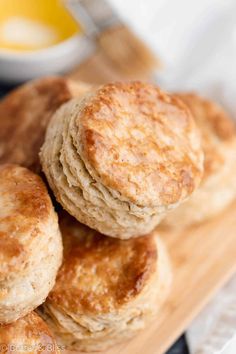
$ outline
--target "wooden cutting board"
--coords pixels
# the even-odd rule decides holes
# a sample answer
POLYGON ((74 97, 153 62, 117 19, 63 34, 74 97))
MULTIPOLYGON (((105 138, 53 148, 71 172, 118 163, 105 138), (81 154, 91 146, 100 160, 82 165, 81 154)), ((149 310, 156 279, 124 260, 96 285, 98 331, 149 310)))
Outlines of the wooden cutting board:
MULTIPOLYGON (((204 224, 186 229, 182 231, 164 230, 160 230, 160 235, 166 244, 170 254, 173 268, 173 283, 172 290, 166 302, 160 311, 155 323, 130 341, 104 352, 104 354, 163 354, 186 329, 194 318, 213 296, 217 291, 236 271, 236 202, 218 217, 204 224)), ((100 83, 120 79, 119 74, 105 62, 102 53, 96 53, 89 61, 83 64, 71 74, 69 76, 75 79, 79 79, 94 83, 100 83)))

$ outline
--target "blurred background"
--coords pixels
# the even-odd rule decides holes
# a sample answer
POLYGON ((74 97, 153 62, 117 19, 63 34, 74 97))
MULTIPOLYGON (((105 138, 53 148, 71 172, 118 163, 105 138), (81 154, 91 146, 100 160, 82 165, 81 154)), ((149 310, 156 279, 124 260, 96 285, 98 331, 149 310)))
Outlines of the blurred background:
MULTIPOLYGON (((17 85, 30 79, 45 75, 60 74, 94 83, 102 83, 107 81, 123 79, 145 79, 156 83, 164 88, 172 90, 195 90, 220 102, 236 117, 236 0, 124 0, 48 0, 0 0, 0 92, 2 96, 17 85)), ((215 301, 213 306, 204 312, 187 331, 188 341, 184 335, 169 351, 168 354, 203 353, 198 348, 199 343, 203 341, 215 317, 219 316, 219 308, 223 298, 233 298, 229 294, 235 293, 235 279, 215 301)), ((232 344, 236 328, 235 321, 232 326, 231 337, 226 340, 232 340, 228 353, 236 354, 236 346, 232 344)), ((224 342, 218 352, 226 353, 224 342)))
POLYGON ((207 91, 211 95, 224 96, 225 87, 235 90, 234 70, 236 55, 236 0, 230 0, 158 0, 128 0, 124 1, 114 0, 107 0, 108 5, 102 0, 0 0, 0 80, 9 83, 18 83, 40 75, 69 71, 83 63, 76 73, 79 77, 92 81, 103 82, 108 77, 118 78, 123 77, 151 77, 169 89, 197 89, 207 91), (109 2, 115 11, 108 9, 109 2))

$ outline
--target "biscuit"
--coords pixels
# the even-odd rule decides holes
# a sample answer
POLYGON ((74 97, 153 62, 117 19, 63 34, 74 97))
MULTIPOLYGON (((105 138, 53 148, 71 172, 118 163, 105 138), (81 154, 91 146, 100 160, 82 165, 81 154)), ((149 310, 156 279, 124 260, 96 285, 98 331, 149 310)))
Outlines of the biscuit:
POLYGON ((58 344, 65 345, 67 349, 78 351, 97 351, 104 350, 114 344, 133 336, 155 317, 161 305, 166 298, 171 284, 171 269, 166 249, 159 238, 153 233, 145 237, 135 238, 124 241, 105 236, 79 223, 68 215, 62 219, 60 223, 64 246, 64 257, 62 266, 59 271, 55 285, 43 306, 42 315, 57 338, 58 344))
POLYGON ((0 350, 1 354, 16 353, 26 354, 35 353, 46 353, 59 354, 60 352, 58 348, 54 338, 51 332, 46 324, 35 312, 31 312, 31 313, 24 317, 18 320, 13 323, 0 326, 0 350))
POLYGON ((82 95, 91 87, 83 83, 76 83, 63 77, 48 77, 46 78, 38 79, 28 83, 18 88, 5 97, 0 103, 0 163, 15 163, 31 169, 36 172, 41 171, 38 155, 41 145, 43 144, 46 128, 53 114, 60 105, 74 97, 82 95))
POLYGON ((203 158, 198 131, 187 107, 179 100, 165 93, 151 85, 139 82, 107 84, 87 94, 81 99, 75 99, 62 106, 54 115, 48 127, 44 145, 41 151, 41 161, 44 173, 57 199, 67 211, 79 221, 96 230, 106 235, 125 239, 149 233, 160 221, 169 209, 175 207, 191 195, 200 182, 203 168, 203 158))
POLYGON ((185 94, 177 95, 187 104, 191 111, 200 130, 202 138, 202 144, 205 156, 204 167, 204 174, 200 186, 191 197, 191 198, 179 207, 168 214, 168 215, 162 223, 174 227, 179 226, 181 227, 196 223, 202 222, 216 215, 228 206, 236 196, 236 183, 235 179, 236 167, 236 126, 225 111, 220 106, 213 102, 207 100, 194 94, 185 94))
POLYGON ((1 165, 0 168, 0 324, 9 323, 25 315, 41 304, 45 299, 52 288, 54 284, 57 272, 62 260, 62 242, 58 222, 58 218, 55 212, 46 188, 40 177, 25 168, 14 165, 1 165))

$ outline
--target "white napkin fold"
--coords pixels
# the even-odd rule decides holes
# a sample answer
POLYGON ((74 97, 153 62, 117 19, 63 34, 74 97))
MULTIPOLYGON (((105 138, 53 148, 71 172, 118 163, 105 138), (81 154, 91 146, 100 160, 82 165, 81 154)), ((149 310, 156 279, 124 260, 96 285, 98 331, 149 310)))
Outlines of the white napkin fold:
POLYGON ((232 354, 236 354, 236 279, 234 276, 224 288, 220 290, 213 300, 194 321, 187 332, 187 337, 191 352, 195 354, 214 354, 219 353, 230 354, 233 349, 232 354))

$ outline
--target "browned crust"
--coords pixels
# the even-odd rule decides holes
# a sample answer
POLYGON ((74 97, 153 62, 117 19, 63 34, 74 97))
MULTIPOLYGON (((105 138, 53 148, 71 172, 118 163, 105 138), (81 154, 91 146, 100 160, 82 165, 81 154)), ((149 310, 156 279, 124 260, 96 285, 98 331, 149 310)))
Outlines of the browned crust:
POLYGON ((230 145, 233 141, 235 145, 236 133, 236 126, 234 122, 221 106, 196 94, 191 93, 176 94, 190 109, 199 128, 202 136, 202 144, 205 156, 204 169, 204 179, 219 169, 222 165, 224 161, 224 157, 222 154, 222 147, 230 145))
POLYGON ((129 83, 116 83, 104 85, 93 94, 78 115, 77 124, 80 134, 82 159, 90 164, 104 185, 117 191, 132 202, 142 205, 163 205, 174 203, 192 193, 199 181, 201 173, 201 154, 200 147, 196 148, 197 132, 189 110, 181 101, 151 85, 137 82, 129 83))
POLYGON ((7 268, 9 272, 15 269, 23 267, 28 258, 28 253, 30 248, 30 244, 35 237, 41 237, 38 231, 39 225, 48 220, 51 215, 53 208, 47 189, 40 177, 25 168, 14 165, 0 165, 0 204, 1 208, 0 217, 0 224, 1 228, 0 235, 0 276, 2 270, 5 275, 7 268), (26 235, 28 232, 29 236, 28 242, 23 241, 15 235, 26 235))
POLYGON ((58 354, 59 352, 54 338, 51 332, 46 324, 36 313, 33 312, 13 323, 4 325, 0 325, 0 339, 1 353, 6 354, 12 352, 18 353, 18 349, 20 353, 43 353, 51 353, 58 354), (12 349, 14 345, 16 349, 12 349), (25 345, 25 351, 23 349, 25 345))
POLYGON ((62 104, 66 102, 74 96, 74 92, 70 91, 70 80, 60 77, 47 77, 30 82, 18 88, 3 99, 0 103, 0 163, 15 163, 29 168, 37 172, 41 169, 38 156, 39 151, 44 141, 45 133, 48 124, 53 114, 62 104))
POLYGON ((138 296, 143 290, 150 278, 156 270, 157 258, 157 249, 155 239, 152 235, 124 241, 104 236, 95 231, 88 228, 67 215, 62 218, 60 223, 64 241, 64 259, 63 264, 58 274, 56 284, 49 296, 48 301, 65 312, 99 314, 106 313, 118 309, 138 296))

